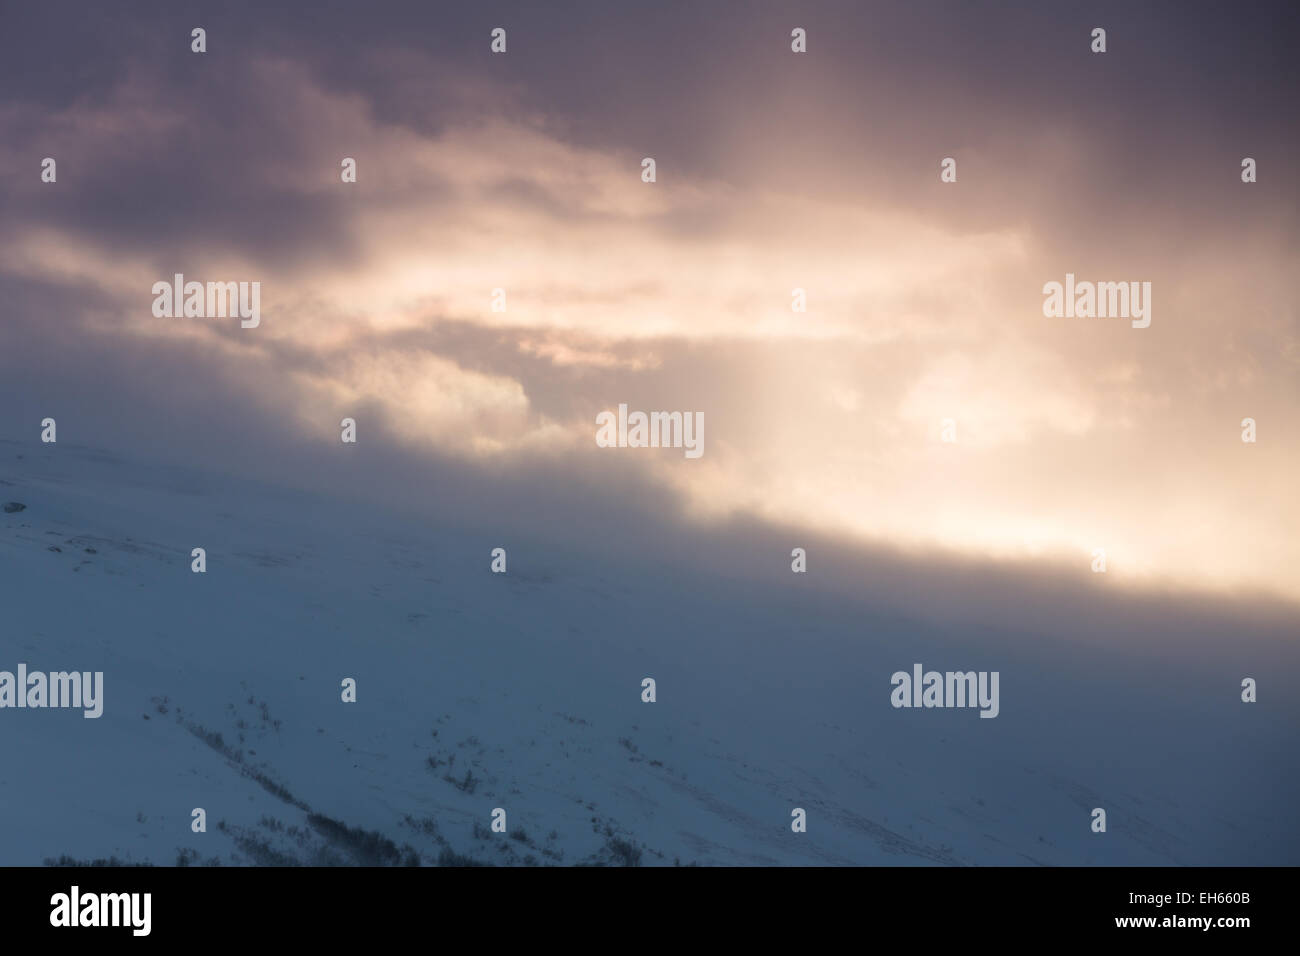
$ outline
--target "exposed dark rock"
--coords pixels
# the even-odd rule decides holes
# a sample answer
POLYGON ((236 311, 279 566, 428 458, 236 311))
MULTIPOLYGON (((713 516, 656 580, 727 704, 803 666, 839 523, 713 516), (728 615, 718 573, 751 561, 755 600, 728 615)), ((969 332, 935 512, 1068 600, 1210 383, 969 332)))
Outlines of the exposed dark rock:
POLYGON ((25 504, 11 501, 4 504, 2 509, 6 513, 17 513, 25 510, 27 506, 25 504))

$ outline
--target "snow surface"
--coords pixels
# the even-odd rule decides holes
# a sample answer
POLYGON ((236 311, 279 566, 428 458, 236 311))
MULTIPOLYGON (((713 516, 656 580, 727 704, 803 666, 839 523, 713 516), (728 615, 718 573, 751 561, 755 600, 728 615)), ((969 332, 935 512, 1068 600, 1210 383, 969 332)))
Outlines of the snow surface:
POLYGON ((1200 636, 1196 655, 1140 633, 1106 635, 1104 644, 931 625, 850 594, 831 596, 721 574, 449 529, 316 494, 129 462, 79 448, 0 442, 0 501, 22 501, 27 510, 0 516, 0 669, 104 671, 105 713, 94 721, 73 710, 0 710, 0 864, 31 865, 62 857, 135 863, 361 863, 471 859, 498 864, 1276 864, 1297 864, 1298 638, 1259 628, 1200 636), (979 720, 977 710, 896 710, 889 705, 889 674, 912 666, 1001 672, 1001 716, 979 720), (1260 703, 1239 702, 1240 677, 1260 680, 1260 703), (508 548, 508 574, 489 573, 489 552, 508 548), (190 548, 207 548, 207 574, 190 573, 190 548), (507 810, 508 834, 487 832, 494 807, 507 810), (1108 833, 1090 832, 1092 807, 1108 810, 1108 833), (358 680, 358 703, 340 701, 342 678, 358 680), (640 701, 642 677, 657 679, 657 703, 640 701), (807 833, 790 831, 793 807, 807 809, 807 833), (192 808, 206 809, 207 833, 190 832, 192 808))

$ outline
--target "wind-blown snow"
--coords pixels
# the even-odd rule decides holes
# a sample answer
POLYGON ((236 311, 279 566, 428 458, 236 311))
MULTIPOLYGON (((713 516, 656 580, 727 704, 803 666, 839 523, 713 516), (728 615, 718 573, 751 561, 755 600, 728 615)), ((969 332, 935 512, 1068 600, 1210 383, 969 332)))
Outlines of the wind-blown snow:
POLYGON ((354 863, 470 858, 491 863, 792 864, 1293 864, 1298 862, 1296 825, 1299 644, 1259 626, 1198 638, 1196 655, 1140 633, 1103 635, 1096 646, 1018 630, 1010 606, 1005 632, 917 623, 904 610, 802 589, 779 552, 789 587, 706 572, 433 526, 325 497, 129 462, 75 448, 1 442, 0 497, 28 507, 0 515, 0 669, 104 671, 104 716, 89 721, 77 710, 0 709, 0 864, 27 865, 61 857, 139 862, 354 863), (973 710, 893 710, 888 676, 917 662, 939 670, 999 670, 1002 713, 990 721, 973 710), (1260 703, 1239 701, 1241 677, 1258 679, 1260 703), (490 550, 508 548, 508 574, 489 573, 490 550), (509 834, 486 832, 494 807, 506 808, 509 834), (207 548, 207 574, 190 573, 190 548, 207 548), (1090 832, 1092 807, 1107 809, 1108 833, 1090 832), (358 703, 340 702, 342 678, 358 680, 358 703), (807 809, 807 833, 790 832, 793 807, 807 809), (657 703, 639 699, 644 676, 657 679, 657 703), (190 811, 206 809, 207 833, 191 833, 190 811))

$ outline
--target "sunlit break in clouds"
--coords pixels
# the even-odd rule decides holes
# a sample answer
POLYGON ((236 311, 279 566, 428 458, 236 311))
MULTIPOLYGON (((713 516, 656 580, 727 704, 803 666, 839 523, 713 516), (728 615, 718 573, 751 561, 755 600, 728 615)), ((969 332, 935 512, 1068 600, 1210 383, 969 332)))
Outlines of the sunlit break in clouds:
MULTIPOLYGON (((216 47, 194 68, 148 30, 129 55, 89 57, 94 85, 52 80, 29 62, 0 114, 0 161, 11 171, 56 156, 57 188, 33 175, 5 180, 2 270, 11 294, 5 364, 18 368, 55 341, 76 341, 77 361, 116 364, 147 340, 154 357, 203 356, 183 385, 190 398, 219 408, 231 392, 306 441, 328 441, 363 406, 367 429, 422 455, 524 473, 547 457, 614 488, 629 467, 594 442, 597 415, 618 407, 700 410, 709 423, 707 453, 694 460, 648 448, 634 462, 676 517, 704 523, 742 515, 883 547, 921 548, 998 561, 1088 566, 1101 548, 1115 584, 1300 595, 1300 506, 1295 495, 1298 362, 1294 297, 1286 286, 1296 259, 1294 128, 1269 121, 1271 88, 1253 89, 1249 70, 1179 77, 1177 111, 1167 64, 1213 55, 1159 33, 1096 55, 1087 46, 1030 85, 1008 80, 1002 69, 1033 71, 1081 28, 1071 16, 1026 7, 966 41, 959 12, 938 23, 908 4, 881 5, 861 32, 821 30, 809 56, 766 57, 762 46, 786 15, 768 6, 751 10, 727 44, 612 24, 602 42, 527 14, 552 40, 495 59, 382 31, 342 65, 324 53, 326 26, 270 16, 267 31, 216 47), (262 321, 254 333, 220 317, 154 317, 150 287, 179 273, 198 282, 260 282, 262 321), (1148 320, 1045 309, 1045 286, 1068 278, 1149 290, 1148 320), (914 63, 906 50, 923 41, 943 53, 914 63), (1243 183, 1245 156, 1264 172, 1243 183)), ((866 11, 832 5, 807 11, 812 25, 865 18, 866 11)), ((1122 10, 1135 29, 1151 27, 1141 12, 1122 10)))

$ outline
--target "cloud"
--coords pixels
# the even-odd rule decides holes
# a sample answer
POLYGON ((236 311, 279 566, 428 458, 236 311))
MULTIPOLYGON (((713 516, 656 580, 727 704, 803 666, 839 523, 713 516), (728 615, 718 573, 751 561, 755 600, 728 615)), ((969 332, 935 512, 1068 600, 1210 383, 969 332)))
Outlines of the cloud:
MULTIPOLYGON (((1 195, 0 281, 19 317, 1 332, 8 366, 50 369, 41 399, 89 416, 90 381, 141 417, 166 413, 179 433, 188 414, 235 441, 251 427, 283 472, 335 441, 341 417, 358 417, 364 440, 390 444, 393 459, 454 470, 471 498, 476 474, 513 472, 541 500, 581 473, 574 487, 712 525, 741 517, 871 542, 1086 568, 1092 547, 1108 548, 1115 578, 1300 593, 1293 574, 1300 510, 1279 476, 1295 473, 1297 449, 1282 437, 1296 414, 1297 319, 1285 278, 1296 238, 1274 205, 1216 186, 1185 216, 1174 203, 1208 173, 1205 156, 1178 168, 1173 192, 1132 171, 1134 117, 1117 118, 1118 135, 1097 134, 1098 103, 1070 115, 1038 90, 1001 109, 986 95, 958 88, 923 115, 945 76, 901 92, 864 84, 872 122, 846 132, 845 94, 822 63, 797 76, 770 75, 747 94, 719 74, 752 56, 748 26, 739 46, 683 70, 718 82, 737 108, 711 128, 689 101, 676 131, 640 96, 628 108, 646 124, 636 138, 606 96, 552 80, 562 109, 547 110, 518 73, 455 69, 394 40, 331 74, 312 26, 299 56, 257 44, 231 55, 237 70, 127 58, 103 89, 51 103, 21 96, 0 112, 0 163, 24 170, 1 195), (620 404, 705 412, 705 458, 595 448, 594 415, 620 404), (1153 327, 1042 317, 1041 285, 1070 271, 1084 277, 1153 282, 1153 327), (263 324, 255 331, 214 319, 153 319, 150 286, 179 272, 198 280, 261 281, 263 324), (59 158, 58 185, 39 183, 32 151, 59 158), (959 155, 959 183, 938 183, 937 159, 959 155), (1202 230, 1236 208, 1230 243, 1202 230), (1245 415, 1263 423, 1257 447, 1237 440, 1245 415), (146 388, 186 396, 164 412, 151 406, 146 388), (659 159, 659 182, 639 180, 643 155, 659 159), (358 159, 358 183, 339 182, 342 157, 358 159), (957 444, 937 440, 942 419, 957 421, 957 444), (792 289, 807 290, 808 312, 791 311, 792 289), (426 92, 409 77, 426 70, 438 82, 426 92), (495 289, 505 290, 506 311, 491 310, 495 289)), ((644 64, 601 65, 617 87, 644 64)), ((1188 128, 1157 126, 1170 145, 1194 141, 1188 128)), ((671 92, 683 80, 654 75, 671 92)))

